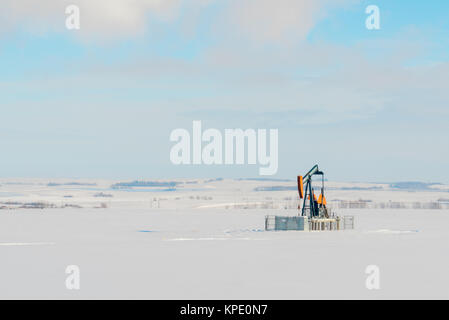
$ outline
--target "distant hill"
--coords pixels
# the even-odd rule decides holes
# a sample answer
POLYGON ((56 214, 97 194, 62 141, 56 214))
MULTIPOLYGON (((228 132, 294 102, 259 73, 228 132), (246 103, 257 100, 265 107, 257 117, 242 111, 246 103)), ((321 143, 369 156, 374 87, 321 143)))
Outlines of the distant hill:
POLYGON ((50 187, 59 186, 97 186, 97 184, 95 183, 83 183, 77 182, 59 183, 55 183, 51 182, 46 185, 50 187))
POLYGON ((254 188, 254 191, 284 191, 297 190, 299 189, 295 186, 261 186, 263 187, 258 187, 254 188))
POLYGON ((435 185, 440 185, 440 183, 432 183, 416 182, 411 181, 413 182, 400 182, 392 183, 390 184, 390 188, 394 189, 417 190, 431 190, 430 186, 435 185))
POLYGON ((137 181, 127 182, 123 182, 117 183, 112 185, 111 188, 116 189, 124 188, 141 187, 176 187, 179 183, 180 182, 172 181, 165 182, 163 181, 139 181, 135 180, 137 181))
POLYGON ((283 182, 290 182, 295 180, 287 179, 283 179, 265 178, 239 178, 234 180, 239 181, 266 181, 283 182))

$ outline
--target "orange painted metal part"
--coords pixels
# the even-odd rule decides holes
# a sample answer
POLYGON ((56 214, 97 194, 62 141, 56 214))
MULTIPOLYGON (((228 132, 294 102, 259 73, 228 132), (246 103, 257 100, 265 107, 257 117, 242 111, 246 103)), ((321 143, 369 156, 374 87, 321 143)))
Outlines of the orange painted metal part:
POLYGON ((328 205, 327 204, 326 200, 325 196, 324 196, 321 194, 320 193, 318 200, 318 204, 328 205))
MULTIPOLYGON (((313 194, 313 198, 316 203, 317 201, 317 199, 315 194, 313 194)), ((308 195, 307 200, 310 200, 310 195, 308 195)))
POLYGON ((301 199, 305 198, 304 197, 303 182, 303 178, 302 176, 298 176, 297 179, 298 186, 298 190, 300 198, 301 199))

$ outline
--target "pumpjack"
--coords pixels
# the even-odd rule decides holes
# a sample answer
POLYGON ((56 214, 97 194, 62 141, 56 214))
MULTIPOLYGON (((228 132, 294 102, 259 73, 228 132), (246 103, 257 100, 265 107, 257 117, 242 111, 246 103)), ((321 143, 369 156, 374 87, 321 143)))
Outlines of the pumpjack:
POLYGON ((298 190, 300 199, 304 199, 303 202, 302 211, 299 204, 298 208, 301 212, 301 216, 307 216, 311 219, 317 217, 329 218, 328 209, 327 211, 326 205, 327 205, 324 193, 324 173, 318 169, 318 165, 315 165, 312 169, 303 176, 297 176, 298 190), (316 175, 320 175, 322 183, 321 192, 317 200, 314 190, 312 186, 312 177, 316 175))

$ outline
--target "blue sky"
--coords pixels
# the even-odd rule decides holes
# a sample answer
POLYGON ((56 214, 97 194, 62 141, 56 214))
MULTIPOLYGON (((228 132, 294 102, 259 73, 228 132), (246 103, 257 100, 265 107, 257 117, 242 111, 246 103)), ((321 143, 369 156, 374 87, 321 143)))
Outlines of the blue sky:
POLYGON ((0 18, 0 106, 2 116, 0 130, 0 177, 59 177, 139 179, 185 177, 256 177, 259 166, 173 166, 169 160, 170 132, 178 127, 191 130, 192 120, 202 120, 204 128, 279 128, 279 168, 277 177, 292 178, 318 162, 332 180, 376 181, 423 180, 449 183, 448 157, 449 75, 449 3, 445 1, 278 0, 222 1, 218 0, 66 1, 43 0, 38 4, 28 0, 5 0, 0 18), (81 30, 66 30, 64 8, 70 2, 81 7, 81 30), (367 5, 379 5, 381 29, 368 31, 365 27, 367 5))

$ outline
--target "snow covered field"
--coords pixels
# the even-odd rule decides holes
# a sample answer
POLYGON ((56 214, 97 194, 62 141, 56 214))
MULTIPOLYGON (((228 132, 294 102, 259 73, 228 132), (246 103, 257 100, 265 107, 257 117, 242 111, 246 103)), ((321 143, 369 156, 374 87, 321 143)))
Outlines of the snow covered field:
POLYGON ((252 181, 204 181, 178 186, 173 190, 159 190, 113 189, 109 180, 91 185, 65 184, 60 181, 50 184, 41 180, 25 181, 1 181, 0 194, 0 273, 0 298, 60 298, 64 299, 93 298, 208 299, 234 299, 403 298, 449 298, 449 211, 444 205, 449 194, 442 184, 436 190, 394 190, 386 185, 379 189, 353 184, 348 188, 336 183, 327 192, 328 199, 357 200, 364 199, 373 203, 403 202, 442 203, 440 209, 377 208, 373 205, 368 208, 354 209, 334 207, 338 215, 355 215, 355 230, 332 232, 264 232, 264 216, 269 214, 296 215, 295 190, 267 191, 253 191, 260 186, 294 186, 294 182, 252 181), (368 265, 377 265, 380 270, 380 290, 368 290, 365 285, 366 277, 365 270, 368 265), (65 283, 68 275, 64 272, 69 264, 80 267, 80 290, 67 290, 65 283), (41 201, 49 206, 43 209, 30 209, 23 205, 41 201))

